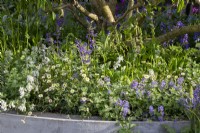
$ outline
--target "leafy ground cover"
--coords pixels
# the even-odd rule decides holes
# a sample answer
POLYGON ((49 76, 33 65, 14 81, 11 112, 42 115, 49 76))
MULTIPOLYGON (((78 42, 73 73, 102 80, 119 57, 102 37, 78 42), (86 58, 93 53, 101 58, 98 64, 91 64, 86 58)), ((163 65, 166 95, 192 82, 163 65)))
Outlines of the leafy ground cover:
MULTIPOLYGON (((185 34, 162 44, 155 41, 142 42, 144 37, 155 36, 188 25, 199 23, 199 17, 196 12, 188 18, 175 11, 168 15, 168 12, 163 12, 155 18, 153 23, 152 18, 146 17, 143 27, 143 29, 135 29, 134 21, 131 19, 119 25, 115 28, 111 28, 106 31, 102 30, 98 33, 94 28, 94 23, 88 19, 90 26, 89 30, 85 30, 72 19, 60 18, 54 14, 49 15, 42 10, 43 3, 34 6, 34 13, 22 5, 14 3, 9 6, 5 2, 0 15, 1 21, 0 42, 1 46, 0 57, 0 106, 2 111, 13 110, 22 113, 26 113, 30 115, 34 111, 57 112, 67 114, 82 115, 83 117, 100 116, 107 120, 116 120, 125 121, 138 120, 142 121, 151 120, 155 121, 174 120, 182 120, 199 118, 200 92, 200 53, 199 49, 200 33, 185 34), (134 36, 135 31, 140 32, 142 37, 137 45, 134 36), (174 18, 169 21, 169 17, 174 18)), ((26 5, 31 6, 36 3, 33 2, 26 5)), ((67 18, 72 18, 70 14, 67 18)))

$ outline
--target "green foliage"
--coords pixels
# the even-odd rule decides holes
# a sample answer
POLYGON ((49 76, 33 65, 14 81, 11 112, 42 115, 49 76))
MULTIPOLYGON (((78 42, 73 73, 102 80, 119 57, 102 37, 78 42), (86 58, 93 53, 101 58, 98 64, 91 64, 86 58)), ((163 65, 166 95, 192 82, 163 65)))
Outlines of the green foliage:
POLYGON ((162 126, 167 132, 168 133, 176 133, 176 131, 174 129, 167 125, 163 124, 162 126))
MULTIPOLYGON (((154 41, 147 43, 142 42, 144 38, 154 37, 161 33, 158 28, 157 24, 162 20, 153 13, 151 7, 147 8, 150 18, 145 19, 144 25, 137 24, 137 15, 125 22, 118 28, 111 27, 108 34, 104 31, 92 36, 96 32, 89 28, 90 35, 85 38, 86 31, 72 19, 72 14, 66 14, 67 22, 60 26, 55 24, 62 15, 55 11, 46 12, 44 9, 51 9, 52 5, 46 1, 29 1, 21 0, 19 1, 11 1, 10 7, 7 0, 3 5, 2 11, 0 14, 1 23, 0 21, 0 104, 1 111, 14 110, 21 113, 29 113, 35 111, 56 112, 75 115, 76 114, 80 115, 85 119, 95 114, 106 120, 117 120, 122 128, 119 132, 128 132, 135 126, 131 124, 131 120, 172 120, 176 119, 180 120, 187 119, 185 114, 179 103, 180 99, 191 97, 194 88, 200 84, 200 56, 198 49, 192 48, 187 50, 176 44, 165 47, 154 41), (46 33, 50 33, 50 37, 45 37, 46 33), (158 110, 161 106, 164 107, 163 111, 158 110), (150 106, 154 108, 150 114, 150 106), (83 39, 79 43, 77 38, 83 39), (86 57, 88 62, 83 62, 86 57), (43 17, 47 17, 44 22, 43 17), (155 23, 152 18, 155 18, 155 23)), ((192 111, 188 112, 189 119, 193 120, 192 128, 199 129, 199 114, 192 111)), ((169 127, 165 126, 166 130, 173 132, 169 127)), ((180 0, 180 9, 183 6, 180 0)), ((82 13, 78 15, 82 18, 82 13)))

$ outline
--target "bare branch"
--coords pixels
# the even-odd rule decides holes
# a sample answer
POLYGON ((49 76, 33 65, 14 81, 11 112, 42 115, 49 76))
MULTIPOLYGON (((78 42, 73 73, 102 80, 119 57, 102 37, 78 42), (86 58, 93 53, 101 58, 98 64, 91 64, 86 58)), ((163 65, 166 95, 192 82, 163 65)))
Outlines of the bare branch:
POLYGON ((126 11, 121 17, 116 20, 115 24, 117 24, 127 16, 131 11, 136 9, 142 6, 142 3, 138 2, 138 3, 134 5, 130 8, 126 10, 126 11))
POLYGON ((196 25, 198 24, 195 25, 185 26, 179 29, 176 29, 172 31, 160 36, 156 38, 155 37, 156 41, 158 41, 160 43, 162 43, 168 41, 177 37, 184 34, 189 33, 200 32, 200 24, 196 25))
MULTIPOLYGON (((131 9, 134 5, 134 0, 129 0, 128 5, 128 9, 131 9)), ((127 14, 127 19, 130 19, 133 14, 133 10, 131 11, 127 14)))
POLYGON ((88 28, 88 24, 77 15, 76 13, 72 12, 72 13, 74 17, 83 27, 87 29, 88 28))
POLYGON ((109 24, 110 23, 114 23, 115 21, 114 17, 111 10, 109 6, 105 1, 106 0, 96 0, 100 6, 100 7, 102 10, 103 14, 106 19, 108 19, 109 24))
POLYGON ((74 4, 73 5, 82 13, 90 18, 95 21, 98 21, 99 19, 97 15, 89 12, 90 11, 88 11, 75 0, 74 0, 74 4))

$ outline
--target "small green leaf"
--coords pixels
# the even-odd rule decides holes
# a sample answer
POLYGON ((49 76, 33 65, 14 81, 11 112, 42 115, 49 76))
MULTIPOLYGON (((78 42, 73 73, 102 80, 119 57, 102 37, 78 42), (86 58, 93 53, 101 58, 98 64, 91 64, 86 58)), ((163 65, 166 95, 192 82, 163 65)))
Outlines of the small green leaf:
POLYGON ((56 15, 53 11, 52 13, 52 19, 55 20, 56 19, 56 15))

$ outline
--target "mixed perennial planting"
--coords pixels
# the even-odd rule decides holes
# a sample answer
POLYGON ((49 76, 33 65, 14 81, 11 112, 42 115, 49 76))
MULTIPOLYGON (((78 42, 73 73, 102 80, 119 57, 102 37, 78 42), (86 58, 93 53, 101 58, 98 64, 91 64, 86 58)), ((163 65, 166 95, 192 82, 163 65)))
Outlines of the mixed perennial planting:
MULTIPOLYGON (((189 25, 199 25, 199 10, 193 7, 190 16, 184 14, 184 7, 178 12, 179 8, 174 5, 160 5, 161 9, 154 7, 153 2, 151 6, 146 5, 137 7, 139 10, 133 10, 131 17, 117 23, 119 18, 122 17, 127 8, 131 6, 126 0, 119 2, 113 10, 114 14, 115 24, 111 25, 107 22, 103 23, 105 18, 98 22, 94 20, 86 15, 76 13, 78 9, 72 8, 73 12, 64 13, 53 9, 64 6, 60 3, 54 3, 48 4, 46 0, 43 1, 37 0, 38 3, 23 1, 9 1, 11 6, 8 6, 8 1, 2 2, 0 17, 0 55, 0 111, 5 112, 10 110, 31 115, 34 111, 63 113, 73 115, 81 115, 82 117, 99 116, 107 120, 117 120, 121 121, 122 126, 129 128, 133 126, 128 122, 135 120, 147 121, 186 120, 192 120, 191 132, 195 132, 200 130, 200 62, 200 32, 188 33, 181 34, 163 42, 158 39, 160 35, 165 35, 176 30, 180 30, 189 25), (80 18, 87 22, 87 27, 80 21, 76 21, 80 18), (98 26, 102 22, 101 28, 98 26), (32 6, 32 10, 28 9, 32 6)), ((141 4, 140 1, 134 5, 141 4)), ((82 6, 86 8, 87 4, 82 6)))

